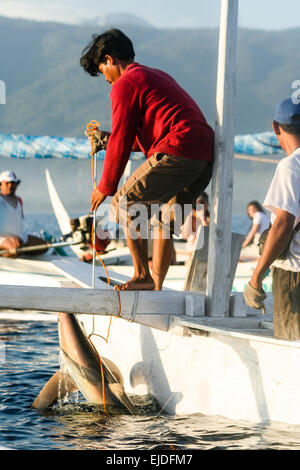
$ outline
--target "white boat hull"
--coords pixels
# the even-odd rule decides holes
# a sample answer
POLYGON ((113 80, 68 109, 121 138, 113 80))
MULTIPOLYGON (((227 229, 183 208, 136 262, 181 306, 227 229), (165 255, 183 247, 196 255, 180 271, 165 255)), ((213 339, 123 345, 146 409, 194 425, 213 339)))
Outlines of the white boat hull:
MULTIPOLYGON (((247 331, 204 326, 200 329, 193 329, 182 326, 167 332, 139 325, 120 319, 113 318, 108 343, 97 336, 91 337, 98 352, 116 363, 122 372, 127 393, 140 394, 151 393, 168 413, 185 414, 202 413, 208 415, 219 415, 233 419, 246 420, 254 422, 276 421, 294 424, 300 424, 300 342, 276 340, 272 338, 272 331, 254 329, 247 331)), ((83 315, 81 319, 88 334, 93 331, 105 338, 108 330, 108 318, 94 317, 94 331, 91 316, 83 315)))
POLYGON ((34 258, 15 258, 17 259, 0 257, 0 284, 3 285, 37 286, 44 287, 59 287, 66 278, 59 272, 55 268, 51 262, 51 258, 46 255, 34 258))

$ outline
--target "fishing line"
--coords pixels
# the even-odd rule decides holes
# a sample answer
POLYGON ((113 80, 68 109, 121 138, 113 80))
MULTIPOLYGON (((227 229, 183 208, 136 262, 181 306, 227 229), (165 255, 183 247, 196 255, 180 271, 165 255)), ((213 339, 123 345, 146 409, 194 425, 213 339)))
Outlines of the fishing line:
MULTIPOLYGON (((96 232, 95 228, 96 224, 96 209, 94 209, 92 229, 92 234, 91 241, 93 252, 93 263, 92 284, 92 288, 96 287, 95 286, 95 256, 97 256, 101 263, 105 271, 109 288, 111 288, 111 285, 107 269, 98 252, 96 248, 96 232)), ((96 189, 97 156, 94 156, 94 151, 93 132, 100 127, 100 123, 94 120, 93 120, 86 126, 86 130, 91 132, 91 150, 92 172, 92 183, 93 189, 96 189)), ((88 338, 99 358, 102 381, 102 385, 103 405, 105 414, 107 414, 106 405, 105 393, 104 376, 103 366, 101 358, 97 350, 93 344, 91 340, 91 336, 98 336, 103 339, 108 343, 108 341, 111 325, 112 320, 112 316, 110 316, 109 326, 108 328, 107 337, 105 338, 101 335, 94 333, 94 315, 92 318, 92 331, 88 337, 88 338)), ((121 317, 121 302, 119 290, 119 286, 115 286, 114 289, 117 290, 118 298, 119 311, 117 317, 121 317)))
POLYGON ((173 392, 170 396, 166 403, 165 404, 161 409, 158 414, 153 417, 155 418, 159 417, 162 412, 169 402, 173 397, 175 394, 175 392, 173 392))

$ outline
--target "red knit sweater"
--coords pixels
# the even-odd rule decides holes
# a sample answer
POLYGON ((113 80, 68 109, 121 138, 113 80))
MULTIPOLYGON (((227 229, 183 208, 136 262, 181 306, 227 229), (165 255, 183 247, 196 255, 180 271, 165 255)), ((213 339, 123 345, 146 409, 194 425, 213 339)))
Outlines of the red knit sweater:
POLYGON ((97 188, 105 195, 113 195, 116 191, 132 150, 142 151, 148 159, 154 152, 165 153, 187 159, 212 161, 213 155, 214 132, 207 123, 203 114, 195 102, 176 82, 172 77, 162 71, 144 66, 137 63, 132 63, 114 84, 111 91, 112 121, 112 128, 107 147, 102 176, 97 188))

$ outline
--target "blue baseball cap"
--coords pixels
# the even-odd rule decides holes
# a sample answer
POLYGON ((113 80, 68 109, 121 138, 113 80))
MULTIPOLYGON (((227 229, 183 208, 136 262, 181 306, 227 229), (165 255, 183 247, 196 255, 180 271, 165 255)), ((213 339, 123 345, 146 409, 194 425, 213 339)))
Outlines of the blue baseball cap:
POLYGON ((300 126, 300 102, 297 104, 294 103, 291 98, 288 98, 280 102, 277 106, 275 110, 274 119, 276 121, 279 123, 286 124, 299 124, 300 126))

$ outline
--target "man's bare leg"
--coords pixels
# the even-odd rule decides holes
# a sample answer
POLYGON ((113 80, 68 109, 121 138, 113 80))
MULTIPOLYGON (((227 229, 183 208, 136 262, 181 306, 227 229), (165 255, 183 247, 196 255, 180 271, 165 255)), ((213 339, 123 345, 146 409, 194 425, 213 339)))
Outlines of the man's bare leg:
POLYGON ((123 227, 126 237, 126 241, 131 254, 134 266, 134 275, 132 279, 120 287, 121 290, 153 290, 155 287, 154 281, 150 273, 148 265, 148 239, 136 238, 132 238, 127 228, 123 227))
POLYGON ((171 233, 168 238, 163 238, 163 230, 155 226, 154 230, 153 251, 152 272, 152 276, 155 283, 155 290, 161 290, 165 278, 170 265, 171 261, 174 256, 174 249, 173 238, 171 233))

